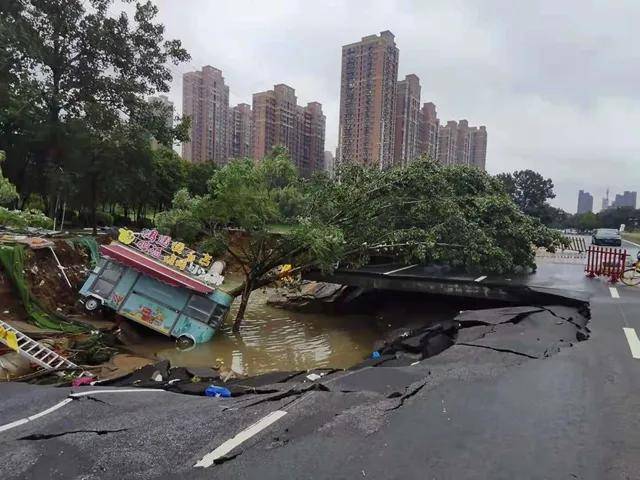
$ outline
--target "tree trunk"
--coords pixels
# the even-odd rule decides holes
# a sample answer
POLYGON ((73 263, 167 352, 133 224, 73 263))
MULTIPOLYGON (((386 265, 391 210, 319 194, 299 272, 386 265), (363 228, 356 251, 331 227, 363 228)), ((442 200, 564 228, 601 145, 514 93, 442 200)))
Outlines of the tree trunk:
POLYGON ((249 299, 253 289, 253 283, 252 279, 248 277, 245 281, 244 289, 242 290, 241 301, 233 326, 233 332, 239 332, 245 314, 249 299))

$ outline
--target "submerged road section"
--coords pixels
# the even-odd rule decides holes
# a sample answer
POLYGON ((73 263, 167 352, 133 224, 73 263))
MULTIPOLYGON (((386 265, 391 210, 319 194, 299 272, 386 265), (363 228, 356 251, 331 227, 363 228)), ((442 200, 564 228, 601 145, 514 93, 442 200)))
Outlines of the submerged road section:
MULTIPOLYGON (((580 265, 562 265, 553 278, 564 278, 573 267, 572 289, 589 298, 589 304, 566 305, 549 303, 462 312, 449 322, 408 332, 380 348, 381 356, 349 369, 311 372, 276 372, 238 381, 236 386, 246 388, 244 395, 227 399, 193 396, 158 390, 139 395, 111 387, 55 388, 12 383, 0 384, 0 425, 14 424, 0 434, 0 462, 3 478, 134 478, 335 479, 339 478, 422 479, 633 479, 640 473, 640 419, 635 413, 640 405, 640 290, 584 277, 580 265)), ((548 277, 545 288, 567 288, 548 277)))

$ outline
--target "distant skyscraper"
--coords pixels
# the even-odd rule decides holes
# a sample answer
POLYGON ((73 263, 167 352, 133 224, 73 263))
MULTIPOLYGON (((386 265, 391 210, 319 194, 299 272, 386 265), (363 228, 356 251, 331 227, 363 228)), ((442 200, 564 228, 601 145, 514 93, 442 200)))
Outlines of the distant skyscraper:
POLYGON ((325 140, 326 118, 322 111, 322 105, 317 102, 309 102, 306 107, 298 106, 298 113, 299 117, 302 121, 301 126, 301 133, 299 138, 300 146, 300 152, 298 161, 296 163, 302 176, 307 177, 311 176, 315 171, 319 171, 324 169, 324 150, 325 140))
POLYGON ((455 164, 462 165, 470 165, 471 149, 472 145, 471 138, 472 133, 470 130, 467 120, 460 120, 457 127, 456 150, 456 157, 455 164))
POLYGON ((602 204, 601 209, 604 210, 608 209, 610 206, 609 194, 609 190, 608 187, 606 191, 606 195, 602 200, 602 204))
POLYGON ((637 200, 637 192, 633 191, 626 191, 622 194, 617 194, 613 203, 612 202, 612 207, 616 208, 621 207, 629 207, 636 208, 637 200))
POLYGON ((210 66, 204 66, 201 71, 190 72, 183 74, 183 116, 191 117, 190 141, 183 144, 182 150, 184 159, 195 163, 214 162, 221 165, 226 163, 228 158, 230 145, 228 128, 229 116, 229 87, 225 85, 224 79, 220 70, 210 66))
POLYGON ((230 109, 230 127, 231 135, 230 156, 233 158, 239 158, 252 157, 253 153, 252 148, 252 116, 251 105, 242 103, 230 109))
POLYGON ((339 129, 339 162, 352 162, 384 168, 393 164, 395 131, 394 125, 396 90, 399 51, 395 44, 394 35, 389 31, 384 31, 377 35, 364 36, 361 41, 342 47, 342 64, 339 129))
POLYGON ((433 160, 437 160, 438 145, 439 121, 437 114, 436 107, 434 103, 429 102, 424 104, 420 112, 418 130, 418 140, 417 142, 418 156, 426 155, 433 160))
POLYGON ((253 157, 257 160, 264 158, 274 146, 280 145, 287 148, 293 162, 298 168, 301 175, 308 176, 314 171, 322 168, 324 155, 325 125, 326 121, 322 111, 322 105, 317 102, 311 102, 306 107, 298 106, 294 89, 284 84, 274 85, 273 90, 253 94, 253 157))
POLYGON ((394 164, 399 165, 405 165, 418 157, 418 142, 420 113, 420 97, 421 89, 418 77, 414 74, 406 75, 405 80, 397 82, 395 110, 394 164))
POLYGON ((330 151, 325 151, 324 154, 324 169, 332 179, 335 175, 334 163, 335 165, 335 159, 334 154, 330 151))
POLYGON ((481 126, 477 128, 472 126, 471 130, 471 144, 470 165, 474 166, 482 170, 486 170, 487 135, 486 126, 481 126))
POLYGON ((457 126, 457 122, 453 121, 448 121, 446 125, 439 127, 437 153, 437 161, 443 165, 452 165, 456 164, 457 152, 457 141, 458 137, 457 126))
POLYGON ((577 214, 582 214, 594 211, 593 210, 593 197, 590 193, 580 190, 579 192, 578 199, 577 214))
POLYGON ((484 170, 486 166, 487 132, 485 126, 477 127, 469 127, 467 120, 461 120, 457 122, 449 120, 445 126, 440 126, 438 130, 437 149, 437 153, 436 157, 437 161, 443 165, 463 165, 474 166, 480 169, 484 170))

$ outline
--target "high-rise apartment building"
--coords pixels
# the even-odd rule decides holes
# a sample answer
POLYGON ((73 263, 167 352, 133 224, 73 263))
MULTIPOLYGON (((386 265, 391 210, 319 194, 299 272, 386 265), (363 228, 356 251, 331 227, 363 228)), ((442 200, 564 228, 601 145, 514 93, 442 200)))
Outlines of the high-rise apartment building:
POLYGON ((324 167, 325 173, 326 171, 330 178, 334 178, 335 174, 335 167, 334 169, 335 159, 334 154, 330 151, 325 151, 324 154, 324 167))
POLYGON ((420 109, 420 99, 421 89, 418 77, 414 73, 406 76, 404 80, 397 82, 396 92, 395 117, 394 160, 394 164, 399 165, 405 165, 419 157, 418 148, 419 124, 421 112, 420 109))
POLYGON ((622 194, 616 194, 615 198, 611 206, 615 208, 622 207, 629 207, 636 208, 637 200, 637 192, 633 191, 626 191, 622 194))
POLYGON ((204 66, 201 71, 190 72, 183 74, 183 116, 191 117, 190 141, 183 144, 182 150, 184 159, 195 163, 208 162, 213 162, 221 165, 226 163, 228 158, 230 145, 228 128, 229 116, 229 88, 225 83, 222 71, 211 66, 204 66))
POLYGON ((230 109, 230 129, 231 133, 230 138, 231 142, 230 147, 230 154, 231 158, 239 158, 252 157, 253 153, 252 148, 252 115, 251 106, 245 103, 241 103, 230 109))
POLYGON ((471 127, 471 137, 470 141, 471 145, 470 158, 469 164, 482 170, 486 170, 487 135, 486 126, 471 127))
POLYGON ((364 36, 360 42, 349 44, 342 47, 342 63, 339 132, 339 162, 353 162, 385 168, 393 163, 394 152, 396 83, 397 82, 399 51, 395 44, 394 35, 389 31, 384 31, 377 35, 364 36))
POLYGON ((322 112, 322 105, 317 102, 311 102, 306 107, 298 106, 294 89, 284 84, 274 85, 273 90, 253 94, 253 157, 257 160, 264 158, 274 146, 280 145, 286 147, 294 163, 302 176, 308 176, 314 171, 322 168, 324 155, 325 126, 326 120, 322 112))
POLYGON ((469 127, 467 120, 461 120, 457 122, 449 120, 445 126, 440 126, 438 130, 437 149, 437 153, 436 157, 437 161, 443 165, 465 165, 474 166, 484 170, 486 166, 487 132, 485 126, 475 127, 469 127))
POLYGON ((420 112, 419 118, 418 129, 417 149, 418 156, 426 155, 433 160, 437 160, 438 146, 438 138, 440 123, 438 118, 435 103, 429 102, 424 104, 420 112))
POLYGON ((457 122, 449 120, 445 126, 440 126, 438 134, 437 154, 436 158, 439 163, 443 165, 451 165, 456 164, 458 132, 457 129, 457 122))
POLYGON ((588 213, 593 211, 593 197, 590 193, 580 190, 578 196, 577 214, 581 214, 588 213))
POLYGON ((298 159, 294 159, 300 173, 304 177, 309 177, 316 171, 320 171, 324 169, 324 150, 325 140, 326 118, 322 111, 322 105, 317 102, 309 102, 306 107, 298 106, 299 116, 301 120, 301 134, 299 139, 300 143, 299 147, 300 151, 298 159))

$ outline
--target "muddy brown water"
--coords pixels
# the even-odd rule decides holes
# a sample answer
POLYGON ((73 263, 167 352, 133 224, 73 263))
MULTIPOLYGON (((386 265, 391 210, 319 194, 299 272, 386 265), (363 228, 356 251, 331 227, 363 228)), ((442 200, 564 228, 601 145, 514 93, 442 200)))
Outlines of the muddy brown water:
POLYGON ((235 335, 230 328, 237 306, 233 306, 227 321, 217 333, 212 341, 185 352, 177 349, 173 340, 152 333, 144 332, 144 341, 131 348, 134 352, 170 360, 173 366, 195 367, 221 365, 243 375, 255 375, 272 371, 292 371, 319 368, 347 368, 371 356, 376 341, 387 337, 400 329, 453 317, 462 308, 458 303, 436 302, 425 297, 418 299, 392 295, 383 301, 377 298, 376 305, 366 309, 367 313, 345 314, 303 313, 276 308, 267 304, 268 292, 256 291, 252 296, 241 331, 235 335))

